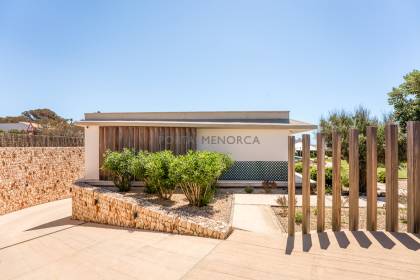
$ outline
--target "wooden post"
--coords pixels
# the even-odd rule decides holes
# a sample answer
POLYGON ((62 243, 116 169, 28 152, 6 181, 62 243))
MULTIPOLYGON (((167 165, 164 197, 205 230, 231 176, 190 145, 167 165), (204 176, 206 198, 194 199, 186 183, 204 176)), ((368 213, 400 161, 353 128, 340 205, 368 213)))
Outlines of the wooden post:
POLYGON ((407 184, 407 231, 413 233, 420 234, 420 121, 409 121, 407 127, 407 175, 408 179, 407 184))
POLYGON ((349 189, 349 230, 353 231, 357 231, 359 227, 359 144, 358 140, 359 134, 357 129, 352 128, 349 132, 349 189))
POLYGON ((305 133, 302 137, 302 161, 303 165, 302 176, 302 211, 303 215, 302 228, 302 234, 306 234, 310 232, 310 135, 305 133))
POLYGON ((387 123, 385 127, 385 143, 386 147, 385 152, 386 180, 386 231, 397 232, 398 230, 398 125, 394 123, 387 123))
POLYGON ((367 166, 366 170, 367 174, 366 173, 367 203, 367 230, 372 231, 376 231, 377 227, 377 136, 377 127, 369 126, 367 129, 367 143, 366 147, 367 153, 367 158, 366 162, 367 166))
POLYGON ((288 139, 288 232, 289 236, 294 236, 295 232, 295 166, 294 162, 295 146, 295 136, 289 136, 288 139))
POLYGON ((321 133, 317 133, 317 231, 322 233, 325 229, 325 141, 324 137, 321 133))
POLYGON ((332 210, 332 231, 341 231, 341 169, 341 144, 340 135, 337 131, 333 131, 332 136, 332 146, 333 156, 332 160, 333 168, 333 187, 332 210))

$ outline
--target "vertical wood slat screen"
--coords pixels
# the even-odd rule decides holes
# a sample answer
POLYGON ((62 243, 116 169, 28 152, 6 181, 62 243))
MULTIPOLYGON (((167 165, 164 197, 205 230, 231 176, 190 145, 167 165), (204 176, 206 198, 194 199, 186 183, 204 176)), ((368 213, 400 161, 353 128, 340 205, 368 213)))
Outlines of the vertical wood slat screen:
POLYGON ((349 130, 349 230, 353 231, 357 231, 359 228, 359 133, 357 129, 353 128, 349 130))
POLYGON ((398 218, 399 214, 398 205, 398 142, 398 125, 394 123, 388 123, 385 127, 385 143, 386 147, 385 154, 386 178, 386 231, 398 232, 398 218))
POLYGON ((376 231, 377 227, 377 127, 372 126, 368 126, 366 132, 367 139, 366 140, 366 148, 367 152, 366 165, 366 173, 367 203, 367 220, 366 229, 370 231, 376 231))
POLYGON ((325 229, 325 138, 321 133, 317 133, 317 231, 322 233, 325 229))
MULTIPOLYGON (((155 152, 165 150, 170 150, 174 152, 174 154, 184 154, 189 150, 196 150, 196 128, 189 128, 179 127, 175 128, 171 127, 147 127, 112 126, 108 127, 99 127, 99 160, 100 166, 102 166, 103 160, 103 154, 108 150, 117 151, 121 151, 125 148, 135 149, 135 151, 146 150, 150 152, 155 152)), ((100 180, 107 180, 109 176, 105 171, 100 170, 100 180)))
POLYGON ((408 232, 420 234, 420 121, 409 121, 407 127, 407 173, 408 177, 407 184, 407 230, 408 232))
POLYGON ((302 176, 302 211, 303 215, 302 226, 302 233, 307 235, 310 231, 310 134, 303 134, 302 139, 302 161, 303 165, 302 176))
MULTIPOLYGON (((420 234, 420 121, 409 121, 407 127, 407 232, 420 234)), ((398 220, 399 214, 398 196, 398 125, 389 122, 385 128, 385 159, 386 181, 386 231, 399 232, 398 220)), ((368 126, 366 130, 366 157, 367 211, 366 231, 377 231, 377 130, 376 126, 368 126)), ((350 184, 349 205, 349 230, 354 231, 359 230, 359 141, 359 133, 357 129, 349 129, 349 180, 350 184)), ((333 156, 332 160, 333 176, 332 225, 333 231, 341 231, 341 182, 340 178, 341 158, 341 136, 336 130, 332 132, 332 148, 333 156)), ((325 182, 325 173, 324 168, 325 160, 324 139, 322 133, 317 133, 317 210, 317 231, 321 233, 324 229, 325 218, 321 216, 325 206, 324 186, 325 182)), ((288 169, 289 179, 288 185, 289 195, 288 205, 289 209, 288 218, 288 232, 291 237, 295 234, 295 200, 294 161, 295 145, 294 136, 288 136, 288 155, 289 165, 288 169)), ((303 135, 302 147, 303 151, 302 190, 303 195, 302 204, 303 209, 309 208, 310 202, 306 199, 308 195, 308 182, 309 135, 303 135)), ((307 211, 303 210, 304 216, 302 224, 302 234, 308 233, 309 227, 307 211)))
POLYGON ((332 163, 333 175, 332 206, 332 231, 340 231, 341 229, 341 169, 341 140, 340 135, 337 131, 333 131, 332 138, 332 148, 333 156, 332 163))
POLYGON ((295 161, 294 157, 295 153, 295 136, 288 136, 288 236, 294 236, 295 232, 295 161))

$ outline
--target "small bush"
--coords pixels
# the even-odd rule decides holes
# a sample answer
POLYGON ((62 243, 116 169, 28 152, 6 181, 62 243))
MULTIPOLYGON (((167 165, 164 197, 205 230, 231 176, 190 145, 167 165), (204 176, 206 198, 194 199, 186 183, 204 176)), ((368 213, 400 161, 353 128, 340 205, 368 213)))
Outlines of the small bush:
POLYGON ((295 216, 295 220, 296 224, 301 224, 303 220, 303 213, 300 211, 296 211, 295 216))
POLYGON ((108 171, 111 175, 113 179, 114 184, 119 190, 121 192, 129 191, 131 187, 131 181, 133 178, 131 171, 131 165, 135 155, 133 151, 125 148, 122 152, 113 152, 108 150, 105 154, 102 169, 108 171))
POLYGON ((333 178, 332 173, 333 175, 332 167, 326 167, 325 170, 325 182, 326 186, 328 186, 332 187, 332 176, 333 178))
POLYGON ((147 183, 145 179, 146 175, 146 163, 150 154, 147 152, 141 151, 133 158, 131 166, 131 172, 135 180, 140 181, 144 181, 145 183, 145 193, 152 194, 158 193, 157 192, 157 190, 155 186, 148 184, 147 183))
POLYGON ((314 166, 310 168, 310 176, 311 180, 312 180, 316 181, 317 179, 317 168, 318 167, 314 166))
POLYGON ((349 175, 347 174, 341 174, 341 184, 346 187, 349 187, 349 175))
POLYGON ((325 191, 326 194, 332 195, 332 186, 326 186, 325 191))
POLYGON ((216 185, 217 184, 212 184, 205 192, 204 191, 200 200, 200 205, 203 206, 207 205, 211 203, 217 190, 216 185))
POLYGON ((133 158, 131 162, 130 171, 136 181, 143 181, 145 177, 146 169, 146 162, 148 154, 147 152, 142 152, 142 151, 133 157, 133 158))
POLYGON ((254 188, 250 186, 246 186, 244 190, 245 192, 249 194, 252 193, 253 193, 254 189, 254 188))
POLYGON ((296 162, 295 165, 295 172, 300 173, 302 173, 303 169, 303 165, 302 162, 296 162))
POLYGON ((173 181, 169 175, 169 170, 170 166, 175 159, 175 157, 171 151, 167 150, 159 152, 153 153, 146 156, 144 162, 144 180, 146 184, 150 188, 154 188, 157 192, 160 197, 166 199, 170 199, 175 189, 175 185, 173 181))
POLYGON ((382 169, 378 171, 377 176, 377 181, 381 183, 385 183, 386 181, 386 173, 384 169, 382 169))
POLYGON ((264 188, 265 193, 272 193, 272 191, 276 189, 277 185, 275 181, 270 181, 266 180, 268 181, 263 181, 262 184, 263 190, 264 188))
POLYGON ((288 205, 288 200, 286 196, 284 195, 282 195, 278 197, 277 200, 278 205, 282 207, 287 207, 288 205))
MULTIPOLYGON (((332 187, 332 176, 333 172, 332 171, 332 167, 326 167, 325 170, 325 183, 326 187, 332 187)), ((343 186, 348 187, 349 187, 349 175, 347 174, 342 170, 341 173, 341 182, 343 186)), ((317 168, 316 166, 312 166, 310 170, 310 176, 311 180, 317 181, 317 168)))
POLYGON ((176 185, 180 187, 191 205, 196 206, 203 206, 208 204, 213 197, 216 190, 215 184, 217 180, 222 174, 226 170, 234 163, 229 156, 221 153, 205 151, 189 151, 186 155, 182 155, 175 158, 171 163, 169 169, 169 176, 176 185))

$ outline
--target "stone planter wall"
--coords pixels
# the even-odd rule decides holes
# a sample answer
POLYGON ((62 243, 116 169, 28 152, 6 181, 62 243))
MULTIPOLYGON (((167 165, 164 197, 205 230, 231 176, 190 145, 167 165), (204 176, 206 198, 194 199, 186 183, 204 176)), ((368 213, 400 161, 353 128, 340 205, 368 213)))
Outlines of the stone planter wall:
POLYGON ((124 197, 122 194, 110 191, 104 188, 85 185, 75 185, 72 189, 72 218, 88 222, 92 222, 118 226, 156 231, 205 237, 220 239, 226 239, 232 230, 232 225, 204 218, 199 222, 193 220, 183 216, 172 213, 159 206, 146 201, 130 197, 124 197))
POLYGON ((83 176, 84 160, 84 147, 2 147, 0 150, 0 215, 32 206, 43 203, 68 197, 70 196, 69 188, 75 180, 83 176))

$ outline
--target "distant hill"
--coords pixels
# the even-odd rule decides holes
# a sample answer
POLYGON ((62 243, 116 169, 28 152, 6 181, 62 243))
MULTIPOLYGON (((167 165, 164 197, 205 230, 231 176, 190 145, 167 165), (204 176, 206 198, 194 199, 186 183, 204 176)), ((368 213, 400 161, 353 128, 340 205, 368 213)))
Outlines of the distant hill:
POLYGON ((61 136, 83 136, 83 129, 74 125, 72 119, 66 119, 60 116, 53 111, 49 109, 35 109, 22 112, 20 116, 12 116, 0 117, 0 123, 8 123, 29 122, 38 124, 40 128, 37 130, 36 134, 52 135, 61 136))

